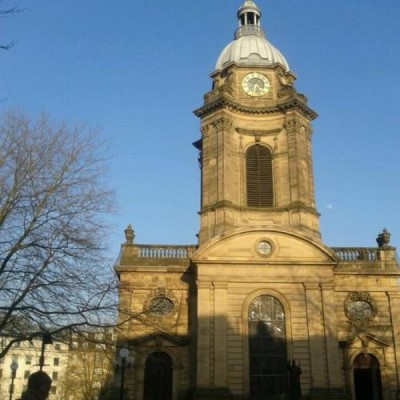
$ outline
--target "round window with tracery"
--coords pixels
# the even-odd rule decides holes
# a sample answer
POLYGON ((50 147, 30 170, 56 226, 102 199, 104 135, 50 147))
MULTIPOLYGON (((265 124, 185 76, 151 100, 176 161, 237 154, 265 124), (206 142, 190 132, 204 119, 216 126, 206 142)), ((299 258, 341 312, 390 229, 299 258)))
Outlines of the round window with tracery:
POLYGON ((162 296, 158 296, 158 297, 153 298, 150 303, 149 306, 150 313, 156 316, 166 316, 172 313, 174 309, 174 305, 173 301, 166 297, 162 296))

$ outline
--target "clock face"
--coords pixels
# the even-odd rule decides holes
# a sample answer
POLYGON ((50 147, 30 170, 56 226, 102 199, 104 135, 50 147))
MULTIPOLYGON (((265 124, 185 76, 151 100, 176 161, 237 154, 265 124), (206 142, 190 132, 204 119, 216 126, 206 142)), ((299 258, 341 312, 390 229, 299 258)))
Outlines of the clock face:
POLYGON ((270 87, 270 83, 267 77, 259 73, 254 72, 247 75, 243 78, 242 83, 242 88, 248 95, 256 97, 261 97, 267 93, 270 87))
POLYGON ((350 319, 361 320, 365 320, 371 317, 373 313, 373 309, 371 304, 369 302, 362 300, 355 300, 357 301, 352 301, 347 304, 347 314, 350 319))
POLYGON ((268 241, 265 240, 259 241, 256 246, 256 250, 258 254, 262 256, 266 256, 270 254, 272 250, 272 246, 268 241))
POLYGON ((149 309, 151 313, 152 314, 156 316, 164 316, 168 315, 172 313, 174 309, 174 305, 173 301, 166 297, 162 296, 159 296, 152 299, 149 305, 149 309))

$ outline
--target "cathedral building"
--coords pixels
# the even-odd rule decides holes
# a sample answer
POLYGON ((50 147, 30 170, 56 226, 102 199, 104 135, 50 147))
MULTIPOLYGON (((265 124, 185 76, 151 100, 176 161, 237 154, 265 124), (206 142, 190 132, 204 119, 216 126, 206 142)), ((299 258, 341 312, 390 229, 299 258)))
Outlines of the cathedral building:
POLYGON ((204 95, 204 103, 194 112, 200 121, 201 138, 193 144, 199 151, 201 174, 201 194, 200 225, 197 244, 174 246, 136 243, 133 228, 128 226, 115 269, 120 281, 120 322, 133 313, 135 317, 125 324, 120 335, 120 345, 128 348, 133 358, 125 372, 125 400, 238 399, 311 399, 392 400, 400 398, 400 270, 388 231, 384 230, 378 235, 376 247, 358 248, 332 248, 322 242, 314 191, 312 148, 312 121, 318 116, 294 85, 296 77, 282 54, 267 39, 261 25, 261 12, 254 1, 243 2, 237 13, 238 26, 233 40, 221 52, 211 75, 212 89, 204 95))

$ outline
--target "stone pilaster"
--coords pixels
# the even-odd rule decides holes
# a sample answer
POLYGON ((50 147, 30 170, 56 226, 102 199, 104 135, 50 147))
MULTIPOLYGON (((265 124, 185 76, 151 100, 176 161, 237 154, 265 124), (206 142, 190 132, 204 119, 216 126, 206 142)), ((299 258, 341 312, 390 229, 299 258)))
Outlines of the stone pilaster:
POLYGON ((343 388, 344 384, 341 371, 341 365, 339 357, 339 350, 337 334, 337 319, 335 309, 335 305, 334 284, 322 284, 322 305, 326 346, 326 353, 328 374, 327 375, 329 380, 328 384, 329 388, 343 388))
POLYGON ((211 327, 211 316, 212 314, 210 297, 211 295, 211 288, 210 283, 205 283, 199 282, 197 291, 198 295, 198 311, 197 315, 198 319, 197 324, 198 333, 197 344, 197 385, 200 387, 209 387, 211 374, 210 369, 210 363, 211 345, 210 341, 211 327))
POLYGON ((214 369, 214 382, 216 387, 225 387, 227 384, 226 376, 227 378, 227 320, 226 322, 228 296, 227 289, 227 283, 214 282, 214 324, 215 328, 214 333, 214 358, 215 362, 214 369))
POLYGON ((290 199, 295 202, 299 201, 299 183, 298 162, 297 139, 297 131, 299 128, 299 123, 296 118, 292 115, 287 115, 285 126, 287 134, 287 147, 288 155, 289 175, 289 179, 290 185, 288 188, 290 192, 290 199))
POLYGON ((324 337, 324 329, 322 324, 321 307, 322 300, 321 293, 321 289, 319 283, 306 283, 305 287, 307 310, 307 316, 309 340, 310 356, 311 372, 312 380, 311 384, 312 388, 319 388, 326 387, 326 382, 324 378, 325 373, 324 369, 324 358, 323 356, 325 352, 323 339, 324 337))
POLYGON ((396 370, 397 382, 399 397, 400 399, 400 383, 399 379, 400 373, 400 325, 398 319, 400 316, 400 292, 388 292, 389 301, 390 307, 391 320, 393 321, 392 328, 393 326, 393 343, 395 355, 395 366, 396 370))

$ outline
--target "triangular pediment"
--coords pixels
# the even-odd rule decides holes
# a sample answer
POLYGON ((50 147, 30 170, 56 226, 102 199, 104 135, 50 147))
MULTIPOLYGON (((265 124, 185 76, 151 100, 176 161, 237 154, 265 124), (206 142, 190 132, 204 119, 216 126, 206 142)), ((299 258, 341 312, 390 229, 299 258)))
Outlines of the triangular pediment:
POLYGON ((131 342, 135 346, 148 346, 150 345, 155 347, 176 346, 180 346, 185 345, 189 343, 189 339, 185 337, 180 337, 169 334, 165 332, 158 332, 138 338, 131 342))
POLYGON ((363 332, 350 337, 349 339, 340 341, 339 343, 341 347, 349 347, 367 349, 373 347, 387 347, 391 345, 391 342, 386 339, 380 338, 368 332, 363 332))

